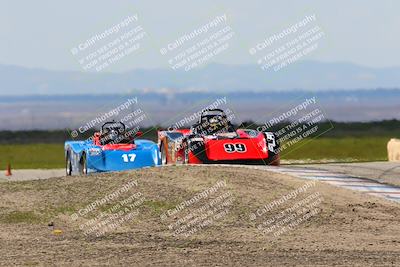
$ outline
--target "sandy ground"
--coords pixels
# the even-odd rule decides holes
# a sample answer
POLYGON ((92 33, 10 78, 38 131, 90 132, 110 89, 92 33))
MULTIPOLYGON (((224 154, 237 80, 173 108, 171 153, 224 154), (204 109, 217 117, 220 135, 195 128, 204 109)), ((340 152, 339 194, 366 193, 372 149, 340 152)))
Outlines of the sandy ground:
POLYGON ((380 182, 400 186, 400 162, 366 162, 364 163, 337 163, 321 164, 299 165, 292 165, 289 167, 296 167, 307 168, 320 169, 353 176, 372 179, 380 182))
POLYGON ((33 266, 263 266, 400 266, 400 205, 386 200, 331 186, 325 183, 300 180, 284 175, 263 171, 232 167, 184 167, 153 168, 121 173, 94 175, 87 177, 67 177, 42 180, 0 183, 0 266, 26 265, 33 266), (62 230, 59 234, 53 230, 62 230))

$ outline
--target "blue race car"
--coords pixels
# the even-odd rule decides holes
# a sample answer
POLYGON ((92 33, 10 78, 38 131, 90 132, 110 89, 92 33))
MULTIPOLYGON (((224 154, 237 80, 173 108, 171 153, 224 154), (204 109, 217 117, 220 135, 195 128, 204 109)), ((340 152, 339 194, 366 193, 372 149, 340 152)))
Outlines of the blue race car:
POLYGON ((75 174, 85 175, 89 173, 112 171, 120 171, 144 167, 160 165, 161 160, 158 145, 152 141, 141 139, 134 139, 134 136, 140 136, 139 132, 132 131, 127 131, 125 125, 121 122, 107 122, 101 127, 101 131, 94 133, 93 137, 84 141, 65 141, 65 151, 66 173, 69 176, 75 174))

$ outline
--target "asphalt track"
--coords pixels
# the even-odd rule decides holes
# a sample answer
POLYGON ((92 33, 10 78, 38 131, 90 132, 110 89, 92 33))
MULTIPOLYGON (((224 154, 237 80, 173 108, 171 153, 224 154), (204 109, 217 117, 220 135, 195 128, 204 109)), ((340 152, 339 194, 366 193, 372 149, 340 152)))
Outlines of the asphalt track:
MULTIPOLYGON (((400 187, 395 185, 387 184, 372 178, 366 178, 344 173, 321 169, 317 167, 292 166, 290 167, 281 167, 273 168, 269 167, 268 170, 271 171, 285 174, 305 179, 309 179, 321 181, 340 187, 353 190, 360 191, 366 194, 385 198, 389 200, 395 201, 400 203, 400 187)), ((379 173, 379 170, 373 170, 379 173)), ((349 172, 354 174, 354 171, 349 172)), ((398 179, 400 179, 399 175, 398 179)))
MULTIPOLYGON (((389 200, 395 201, 400 203, 400 163, 384 162, 370 162, 366 163, 346 163, 324 164, 300 165, 282 165, 281 167, 265 166, 235 165, 218 165, 220 166, 241 167, 258 169, 286 174, 292 176, 304 179, 310 179, 322 181, 333 185, 353 190, 360 191, 368 195, 372 195, 385 198, 389 200)), ((12 176, 5 176, 4 170, 0 175, 0 181, 21 181, 28 180, 47 179, 55 177, 62 177, 66 174, 64 169, 53 169, 49 170, 14 170, 12 176)), ((214 165, 205 165, 211 167, 214 165)))
POLYGON ((269 166, 234 165, 218 165, 221 166, 233 166, 263 170, 280 173, 303 179, 307 179, 316 180, 328 183, 332 185, 352 190, 359 191, 368 195, 372 195, 380 197, 400 203, 400 163, 386 162, 369 162, 367 163, 314 164, 312 165, 283 165, 279 167, 269 166), (389 178, 383 175, 390 174, 389 178), (361 173, 368 175, 359 175, 361 173), (385 182, 390 181, 390 183, 385 182))
POLYGON ((3 181, 19 181, 34 180, 47 179, 57 177, 61 177, 65 176, 65 169, 23 169, 21 170, 12 170, 12 176, 7 176, 6 177, 4 169, 0 174, 0 182, 3 181))

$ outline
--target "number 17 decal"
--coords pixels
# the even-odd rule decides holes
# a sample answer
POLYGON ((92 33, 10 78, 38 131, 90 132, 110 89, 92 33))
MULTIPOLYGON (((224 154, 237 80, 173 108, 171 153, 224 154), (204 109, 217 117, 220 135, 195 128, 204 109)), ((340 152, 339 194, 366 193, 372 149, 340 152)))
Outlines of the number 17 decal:
POLYGON ((224 148, 227 153, 232 153, 236 152, 241 153, 245 153, 246 151, 246 146, 242 143, 238 143, 234 144, 230 143, 226 143, 225 145, 224 143, 224 148))
POLYGON ((134 162, 136 155, 137 154, 123 154, 122 157, 124 162, 134 162))

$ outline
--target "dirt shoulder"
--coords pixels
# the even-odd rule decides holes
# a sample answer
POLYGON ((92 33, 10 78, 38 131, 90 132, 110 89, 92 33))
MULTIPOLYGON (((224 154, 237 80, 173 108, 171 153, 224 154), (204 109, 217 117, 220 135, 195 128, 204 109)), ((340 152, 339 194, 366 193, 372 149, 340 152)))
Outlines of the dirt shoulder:
POLYGON ((280 174, 242 168, 209 166, 199 167, 178 167, 152 168, 120 173, 94 175, 87 177, 67 177, 42 180, 0 183, 0 266, 24 265, 35 266, 48 266, 54 264, 58 266, 210 266, 234 265, 239 266, 335 266, 400 266, 400 204, 331 186, 324 183, 302 180, 280 174), (50 221, 55 226, 47 226, 50 221), (59 234, 53 230, 62 230, 59 234))

